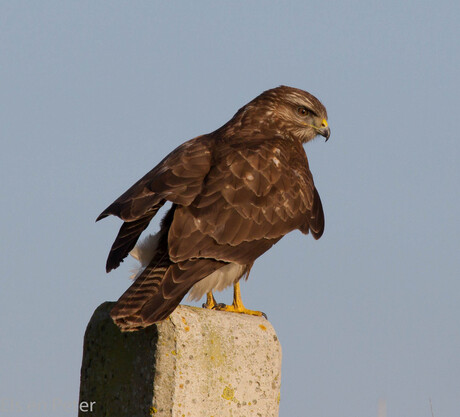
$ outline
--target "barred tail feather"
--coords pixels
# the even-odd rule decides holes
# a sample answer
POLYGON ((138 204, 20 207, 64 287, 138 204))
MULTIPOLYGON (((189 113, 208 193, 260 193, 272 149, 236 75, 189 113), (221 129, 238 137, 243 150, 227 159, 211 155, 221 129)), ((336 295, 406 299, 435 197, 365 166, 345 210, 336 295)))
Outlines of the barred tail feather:
POLYGON ((120 298, 111 311, 111 316, 115 323, 120 327, 122 331, 132 331, 144 327, 139 313, 147 301, 157 293, 167 270, 171 264, 168 258, 167 262, 159 262, 155 261, 148 265, 133 283, 120 298))
POLYGON ((151 325, 168 317, 180 303, 183 298, 193 285, 213 272, 226 264, 224 262, 207 259, 200 259, 188 260, 178 263, 173 263, 168 259, 163 262, 152 261, 126 292, 122 296, 111 311, 111 317, 122 331, 134 331, 151 325))

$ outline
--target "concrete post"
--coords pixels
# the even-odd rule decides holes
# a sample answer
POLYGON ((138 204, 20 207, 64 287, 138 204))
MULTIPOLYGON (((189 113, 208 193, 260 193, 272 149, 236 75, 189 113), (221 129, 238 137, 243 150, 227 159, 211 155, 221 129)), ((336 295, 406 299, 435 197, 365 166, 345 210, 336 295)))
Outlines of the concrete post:
POLYGON ((278 417, 281 367, 281 347, 273 328, 267 320, 263 318, 191 307, 181 306, 165 321, 141 331, 130 333, 121 333, 111 320, 109 312, 114 303, 107 302, 97 308, 86 330, 81 375, 79 416, 136 417, 152 416, 159 417, 278 417))

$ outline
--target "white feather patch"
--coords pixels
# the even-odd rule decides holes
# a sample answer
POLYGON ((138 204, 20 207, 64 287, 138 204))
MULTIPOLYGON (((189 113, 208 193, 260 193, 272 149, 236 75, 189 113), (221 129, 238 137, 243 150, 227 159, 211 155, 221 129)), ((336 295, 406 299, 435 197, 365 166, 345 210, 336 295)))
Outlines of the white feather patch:
POLYGON ((211 291, 221 291, 233 284, 244 274, 245 266, 234 263, 230 263, 214 272, 194 285, 189 292, 188 300, 198 301, 207 293, 211 291))
POLYGON ((159 237, 159 233, 154 235, 150 234, 137 244, 129 254, 141 264, 131 270, 132 274, 131 274, 130 278, 134 280, 142 273, 145 268, 150 262, 157 249, 159 237))

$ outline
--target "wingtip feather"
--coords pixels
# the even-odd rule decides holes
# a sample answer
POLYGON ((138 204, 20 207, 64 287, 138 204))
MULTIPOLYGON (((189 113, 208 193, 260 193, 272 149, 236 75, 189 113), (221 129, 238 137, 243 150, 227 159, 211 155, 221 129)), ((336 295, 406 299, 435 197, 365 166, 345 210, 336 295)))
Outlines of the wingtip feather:
POLYGON ((109 216, 108 215, 107 213, 106 215, 104 211, 103 213, 102 213, 97 217, 96 222, 97 222, 109 216))

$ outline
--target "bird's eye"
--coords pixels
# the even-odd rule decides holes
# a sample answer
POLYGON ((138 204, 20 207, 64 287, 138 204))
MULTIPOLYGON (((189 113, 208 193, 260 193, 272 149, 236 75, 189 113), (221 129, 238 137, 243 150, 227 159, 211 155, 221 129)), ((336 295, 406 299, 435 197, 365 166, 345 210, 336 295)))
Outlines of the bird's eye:
POLYGON ((299 115, 304 117, 305 116, 308 114, 308 110, 303 106, 301 106, 297 108, 297 112, 299 115))

